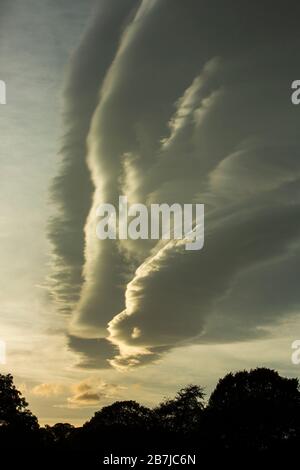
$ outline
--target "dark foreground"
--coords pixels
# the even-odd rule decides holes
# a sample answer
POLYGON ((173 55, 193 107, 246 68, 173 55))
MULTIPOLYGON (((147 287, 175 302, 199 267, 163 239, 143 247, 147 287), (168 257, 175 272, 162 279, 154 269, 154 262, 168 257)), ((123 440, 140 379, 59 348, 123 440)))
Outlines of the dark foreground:
POLYGON ((242 466, 261 464, 269 465, 275 461, 284 467, 300 451, 300 395, 298 379, 282 378, 277 372, 263 368, 226 375, 219 382, 206 404, 202 387, 190 385, 179 391, 173 399, 167 399, 152 410, 132 401, 116 402, 99 410, 81 429, 66 423, 59 423, 53 426, 40 427, 36 417, 27 409, 27 404, 13 384, 12 375, 0 375, 0 462, 3 469, 6 462, 28 464, 40 468, 47 464, 57 468, 81 465, 87 468, 111 467, 134 468, 155 466, 172 467, 205 468, 208 463, 226 463, 242 466))

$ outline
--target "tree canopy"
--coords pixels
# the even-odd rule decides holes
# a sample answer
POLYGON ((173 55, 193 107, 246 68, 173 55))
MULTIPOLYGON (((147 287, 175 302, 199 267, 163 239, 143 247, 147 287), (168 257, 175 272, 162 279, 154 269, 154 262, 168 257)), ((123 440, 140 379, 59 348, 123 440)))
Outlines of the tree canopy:
POLYGON ((28 408, 28 404, 20 391, 15 386, 13 382, 13 376, 10 374, 4 375, 0 374, 0 422, 2 426, 14 427, 20 429, 25 429, 31 431, 38 429, 38 423, 37 419, 28 408))

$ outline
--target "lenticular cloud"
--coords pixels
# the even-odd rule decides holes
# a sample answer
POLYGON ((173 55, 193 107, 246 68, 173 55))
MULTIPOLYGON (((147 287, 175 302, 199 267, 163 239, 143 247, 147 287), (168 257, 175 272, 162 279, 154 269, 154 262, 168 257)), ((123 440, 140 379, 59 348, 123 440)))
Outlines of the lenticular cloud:
POLYGON ((288 83, 298 75, 293 61, 299 40, 295 9, 299 10, 297 3, 286 12, 286 23, 272 2, 231 1, 229 6, 216 1, 149 0, 116 2, 101 0, 95 18, 71 62, 65 93, 66 117, 61 166, 52 186, 52 196, 59 213, 50 221, 49 234, 53 247, 52 292, 61 310, 69 316, 69 345, 82 356, 81 366, 93 368, 109 366, 127 368, 156 360, 172 348, 191 343, 233 341, 258 337, 272 324, 293 313, 300 300, 298 289, 281 290, 286 300, 279 309, 269 288, 271 272, 279 285, 288 276, 299 275, 294 259, 300 256, 298 242, 300 226, 299 184, 300 172, 297 110, 290 103, 288 83), (178 240, 168 242, 120 240, 99 240, 96 235, 96 209, 100 203, 118 204, 119 195, 127 195, 129 203, 204 203, 206 217, 205 250, 188 252, 178 240), (251 310, 237 302, 241 295, 246 299, 251 297, 251 310), (253 272, 258 294, 253 296, 253 272))

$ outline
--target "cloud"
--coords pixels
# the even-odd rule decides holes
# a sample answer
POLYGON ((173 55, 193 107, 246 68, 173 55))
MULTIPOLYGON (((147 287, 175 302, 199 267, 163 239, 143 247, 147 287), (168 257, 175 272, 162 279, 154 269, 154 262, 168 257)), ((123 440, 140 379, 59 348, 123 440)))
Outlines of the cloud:
POLYGON ((0 10, 1 14, 0 19, 0 26, 3 20, 4 22, 5 14, 8 10, 8 9, 11 5, 11 3, 13 3, 8 0, 0 0, 0 10))
POLYGON ((86 161, 87 145, 87 138, 91 121, 97 102, 99 91, 109 64, 113 59, 119 40, 120 33, 125 26, 127 17, 136 4, 135 0, 124 0, 116 9, 111 7, 111 2, 107 1, 100 2, 99 10, 92 24, 86 33, 70 64, 65 86, 64 97, 65 101, 64 118, 65 122, 64 135, 60 153, 61 157, 60 169, 52 184, 51 197, 56 206, 57 212, 52 218, 49 223, 48 235, 53 247, 53 269, 49 280, 52 294, 63 313, 70 313, 79 296, 81 285, 83 281, 82 272, 84 261, 84 227, 91 203, 94 188, 86 161))
POLYGON ((102 338, 80 338, 69 334, 68 341, 69 347, 73 350, 79 352, 80 359, 77 365, 77 367, 84 369, 103 369, 109 367, 109 359, 116 354, 117 348, 110 342, 106 339, 102 338))
POLYGON ((34 396, 41 397, 50 397, 59 396, 65 393, 65 388, 64 386, 60 384, 46 383, 41 383, 32 388, 31 392, 34 396))
POLYGON ((72 395, 67 399, 69 407, 73 408, 86 407, 91 407, 99 404, 108 399, 115 397, 122 389, 122 387, 113 384, 109 384, 103 381, 99 381, 95 379, 89 379, 76 384, 71 387, 72 395))
POLYGON ((66 403, 53 405, 56 407, 63 408, 78 408, 91 407, 108 402, 121 394, 124 387, 106 382, 96 377, 91 377, 68 386, 57 383, 42 383, 35 386, 30 390, 31 394, 36 397, 48 399, 49 398, 65 397, 66 403))
MULTIPOLYGON (((123 369, 156 361, 170 349, 186 344, 235 341, 266 335, 269 326, 290 316, 299 305, 299 294, 291 281, 297 271, 294 256, 298 257, 300 221, 299 186, 300 175, 298 125, 298 110, 290 102, 290 83, 299 74, 294 61, 297 51, 298 27, 296 17, 300 7, 296 2, 284 12, 269 1, 259 2, 234 1, 223 5, 218 2, 191 0, 188 8, 179 0, 146 0, 142 2, 124 2, 125 7, 103 1, 97 18, 76 54, 67 99, 70 124, 61 172, 53 187, 56 203, 61 207, 61 216, 52 222, 50 237, 53 243, 56 262, 54 293, 63 310, 70 313, 69 346, 81 354, 81 367, 94 368, 112 366, 123 369), (95 235, 97 206, 102 202, 117 204, 118 196, 126 193, 130 202, 153 203, 196 202, 205 203, 205 246, 201 252, 186 252, 181 241, 166 243, 98 240, 95 235), (283 289, 281 301, 271 293, 272 277, 279 290, 283 289), (80 86, 90 79, 94 81, 87 96, 80 86), (99 42, 106 52, 100 60, 99 42), (103 31, 110 35, 101 43, 103 31)), ((96 401, 99 391, 86 390, 74 395, 80 401, 96 401)))

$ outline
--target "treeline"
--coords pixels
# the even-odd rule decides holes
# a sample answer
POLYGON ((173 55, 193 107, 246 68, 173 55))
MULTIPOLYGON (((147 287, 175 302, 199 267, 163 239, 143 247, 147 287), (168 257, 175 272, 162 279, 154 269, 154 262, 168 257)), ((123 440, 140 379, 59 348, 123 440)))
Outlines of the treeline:
POLYGON ((100 458, 111 453, 115 455, 138 455, 156 453, 190 453, 204 455, 232 455, 238 452, 244 456, 254 454, 266 455, 280 453, 286 454, 296 452, 300 443, 300 393, 298 379, 281 377, 276 371, 264 368, 258 368, 253 370, 230 373, 220 380, 206 403, 203 388, 197 385, 189 385, 179 391, 174 398, 165 400, 152 410, 133 401, 118 401, 97 411, 92 418, 79 428, 66 423, 58 423, 53 426, 40 427, 37 419, 29 410, 26 402, 14 385, 12 375, 0 375, 0 449, 24 449, 32 454, 40 452, 44 455, 63 455, 69 458, 100 458))

